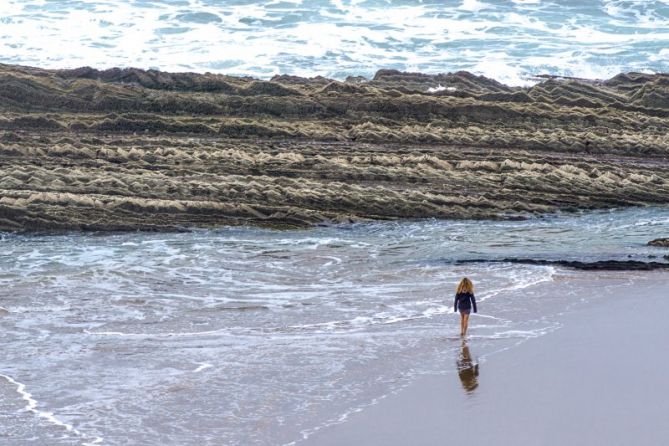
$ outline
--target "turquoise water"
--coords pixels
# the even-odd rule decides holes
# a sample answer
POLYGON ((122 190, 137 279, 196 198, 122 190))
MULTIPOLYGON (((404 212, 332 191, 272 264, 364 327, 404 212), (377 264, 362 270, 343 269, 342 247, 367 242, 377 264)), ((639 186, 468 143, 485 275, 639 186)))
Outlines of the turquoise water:
POLYGON ((379 68, 432 72, 466 70, 496 78, 510 84, 527 84, 533 75, 544 73, 592 78, 606 78, 625 71, 669 72, 669 2, 605 0, 590 1, 498 0, 401 0, 278 0, 262 2, 240 0, 224 1, 202 0, 100 0, 80 1, 58 0, 6 0, 0 3, 0 61, 46 67, 92 66, 96 67, 131 66, 179 71, 218 72, 267 78, 275 74, 322 75, 338 78, 354 75, 370 76, 379 68))

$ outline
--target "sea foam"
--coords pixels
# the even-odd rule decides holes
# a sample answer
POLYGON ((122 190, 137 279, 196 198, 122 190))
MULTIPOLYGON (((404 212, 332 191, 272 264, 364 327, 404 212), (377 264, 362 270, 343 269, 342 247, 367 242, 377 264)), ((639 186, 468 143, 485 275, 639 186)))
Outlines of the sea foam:
POLYGON ((0 5, 0 62, 56 68, 90 66, 100 68, 132 66, 173 71, 206 71, 268 78, 276 74, 321 75, 342 79, 349 75, 372 76, 379 67, 430 73, 467 70, 516 85, 532 84, 534 75, 542 73, 590 78, 608 78, 622 71, 666 72, 669 66, 664 53, 669 45, 669 19, 663 2, 612 1, 569 3, 551 1, 453 0, 442 2, 420 2, 413 0, 394 2, 348 0, 272 2, 206 2, 191 0, 182 2, 152 1, 147 8, 145 2, 122 0, 110 7, 108 2, 100 0, 74 3, 64 0, 7 0, 0 5))

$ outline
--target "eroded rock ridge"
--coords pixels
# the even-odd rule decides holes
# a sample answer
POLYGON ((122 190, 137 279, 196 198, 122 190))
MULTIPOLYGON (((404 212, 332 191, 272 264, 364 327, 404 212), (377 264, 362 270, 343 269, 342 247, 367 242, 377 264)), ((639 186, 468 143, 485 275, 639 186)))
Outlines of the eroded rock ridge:
POLYGON ((380 70, 373 79, 350 78, 343 82, 317 77, 277 76, 268 81, 211 74, 173 73, 135 69, 96 69, 50 70, 0 64, 0 230, 162 230, 246 223, 290 227, 352 220, 414 218, 516 218, 554 211, 668 203, 669 199, 669 75, 622 74, 605 81, 546 78, 531 88, 512 87, 465 72, 437 75, 380 70))

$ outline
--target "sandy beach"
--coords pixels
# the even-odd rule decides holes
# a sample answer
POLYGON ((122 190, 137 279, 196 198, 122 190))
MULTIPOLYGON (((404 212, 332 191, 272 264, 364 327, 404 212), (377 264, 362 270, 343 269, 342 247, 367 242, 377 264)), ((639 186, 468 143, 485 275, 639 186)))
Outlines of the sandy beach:
MULTIPOLYGON (((669 365, 665 357, 669 334, 665 327, 669 310, 669 278, 666 273, 651 273, 637 276, 581 275, 572 280, 584 281, 584 301, 576 301, 560 318, 561 326, 552 333, 524 342, 520 345, 478 358, 475 318, 467 345, 474 364, 479 363, 478 377, 472 372, 457 373, 458 364, 440 376, 430 376, 419 380, 407 388, 352 416, 345 422, 319 431, 301 444, 322 446, 352 444, 379 445, 432 445, 455 444, 484 445, 554 445, 577 444, 604 445, 659 445, 669 441, 669 428, 666 423, 669 365), (624 281, 628 284, 614 288, 608 286, 624 281)), ((550 284, 554 293, 559 293, 559 284, 550 284)))

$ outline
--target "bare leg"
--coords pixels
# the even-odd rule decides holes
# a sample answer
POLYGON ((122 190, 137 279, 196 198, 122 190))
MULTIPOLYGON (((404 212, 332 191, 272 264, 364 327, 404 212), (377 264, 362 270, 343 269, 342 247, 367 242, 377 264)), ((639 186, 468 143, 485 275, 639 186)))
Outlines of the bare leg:
POLYGON ((464 336, 465 332, 465 315, 461 313, 460 329, 461 327, 460 332, 461 336, 464 336))
POLYGON ((462 335, 466 335, 466 334, 468 327, 469 314, 463 314, 462 317, 462 326, 461 333, 462 335))

